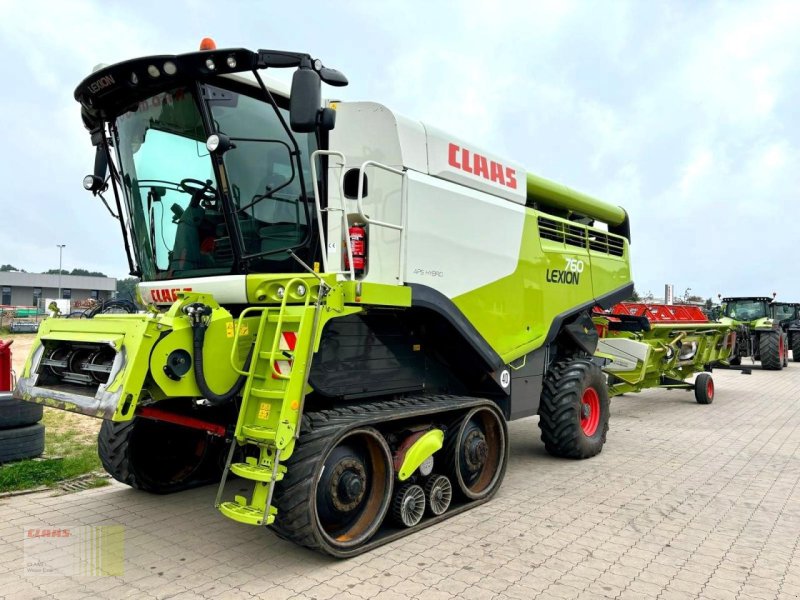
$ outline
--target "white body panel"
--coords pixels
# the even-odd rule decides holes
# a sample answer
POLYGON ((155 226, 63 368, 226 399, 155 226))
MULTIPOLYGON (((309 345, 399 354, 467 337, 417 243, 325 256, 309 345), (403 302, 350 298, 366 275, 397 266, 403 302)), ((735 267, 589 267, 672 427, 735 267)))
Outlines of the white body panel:
POLYGON ((612 363, 605 366, 604 370, 610 372, 624 372, 641 370, 647 362, 651 348, 648 344, 624 338, 605 338, 599 340, 596 353, 611 356, 612 363))
MULTIPOLYGON (((434 128, 398 115, 379 104, 369 102, 333 103, 337 111, 336 127, 331 131, 329 149, 345 155, 344 168, 338 158, 329 161, 329 181, 336 181, 351 169, 359 169, 370 160, 406 173, 404 177, 369 165, 365 167, 367 193, 362 198, 362 213, 371 221, 405 225, 404 232, 370 223, 367 227, 367 270, 362 279, 373 282, 401 284, 407 282, 424 284, 435 288, 452 298, 511 274, 518 265, 525 215, 525 171, 517 164, 488 153, 434 128)), ((342 271, 346 230, 337 211, 328 213, 327 242, 328 270, 342 271)), ((368 220, 361 216, 355 199, 341 198, 336 186, 330 186, 327 206, 333 208, 344 207, 350 225, 368 220)))
POLYGON ((513 273, 519 261, 525 214, 524 207, 487 194, 432 177, 409 171, 407 175, 408 213, 408 230, 406 248, 406 281, 430 286, 453 298, 513 273))
POLYGON ((176 294, 182 291, 189 291, 212 294, 215 300, 221 304, 247 304, 246 275, 225 275, 198 278, 178 279, 162 281, 139 282, 138 289, 142 300, 145 304, 152 303, 158 305, 170 305, 177 299, 176 294))

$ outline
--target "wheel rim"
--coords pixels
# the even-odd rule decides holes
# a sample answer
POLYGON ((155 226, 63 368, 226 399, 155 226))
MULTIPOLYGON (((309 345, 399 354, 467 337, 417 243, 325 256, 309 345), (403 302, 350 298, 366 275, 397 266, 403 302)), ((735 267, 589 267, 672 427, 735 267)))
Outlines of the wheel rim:
POLYGON ((323 462, 323 466, 318 478, 315 496, 315 514, 320 533, 329 544, 341 548, 347 548, 364 543, 373 535, 380 525, 391 504, 392 483, 391 452, 384 438, 375 429, 365 428, 348 433, 331 449, 323 462))
POLYGON ((422 488, 418 485, 409 485, 400 490, 396 499, 396 509, 395 513, 398 520, 404 527, 412 527, 419 523, 425 511, 425 494, 422 488))
POLYGON ((713 399, 714 393, 714 388, 713 379, 709 378, 706 385, 706 391, 708 399, 713 399))
POLYGON ((497 413, 489 408, 479 407, 469 412, 458 431, 458 445, 455 455, 456 464, 454 469, 459 489, 466 497, 474 500, 488 496, 495 488, 505 465, 506 444, 504 427, 497 413))
POLYGON ((452 487, 449 480, 446 476, 441 475, 433 476, 426 484, 426 493, 429 511, 432 515, 437 516, 442 514, 448 509, 452 499, 452 487))
POLYGON ((589 387, 584 390, 581 401, 581 412, 580 425, 585 435, 592 436, 597 430, 600 420, 600 400, 597 392, 593 387, 589 387))

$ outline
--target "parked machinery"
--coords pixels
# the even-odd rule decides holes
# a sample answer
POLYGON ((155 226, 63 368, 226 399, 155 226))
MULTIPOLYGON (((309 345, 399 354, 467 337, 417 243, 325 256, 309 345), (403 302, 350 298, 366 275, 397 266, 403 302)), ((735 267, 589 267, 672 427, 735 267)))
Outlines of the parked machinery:
POLYGON ((754 361, 759 360, 764 370, 779 370, 788 365, 788 350, 785 333, 777 320, 771 316, 771 303, 774 298, 764 297, 722 297, 722 315, 720 322, 733 328, 736 334, 735 344, 730 359, 730 365, 740 365, 743 357, 750 357, 754 361))
POLYGON ((626 211, 525 172, 522 166, 373 102, 322 102, 319 84, 346 85, 344 76, 305 54, 269 50, 211 49, 187 54, 144 57, 104 67, 87 77, 74 92, 97 152, 95 171, 83 184, 96 195, 113 192, 132 273, 141 278, 139 299, 151 309, 145 314, 99 314, 90 319, 44 321, 15 393, 19 398, 104 418, 98 445, 104 466, 116 479, 140 489, 163 494, 222 478, 216 503, 223 515, 250 525, 270 525, 283 538, 335 556, 351 556, 491 499, 501 484, 509 455, 506 421, 537 414, 545 448, 556 457, 587 458, 602 451, 610 411, 605 376, 591 359, 599 340, 588 311, 595 305, 608 307, 632 294, 626 211), (253 483, 253 494, 226 499, 225 478, 230 472, 253 483), (291 90, 261 77, 267 68, 295 68, 291 90))

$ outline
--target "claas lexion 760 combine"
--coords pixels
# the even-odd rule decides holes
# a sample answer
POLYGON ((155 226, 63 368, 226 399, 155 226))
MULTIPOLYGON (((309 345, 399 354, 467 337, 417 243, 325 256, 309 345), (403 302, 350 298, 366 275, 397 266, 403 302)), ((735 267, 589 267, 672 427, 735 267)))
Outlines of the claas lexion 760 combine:
POLYGON ((520 165, 374 103, 322 101, 321 84, 346 85, 345 76, 302 53, 211 48, 193 53, 144 57, 96 69, 74 92, 96 151, 95 171, 83 183, 94 194, 113 193, 131 272, 142 279, 137 292, 149 310, 140 314, 101 314, 85 320, 48 319, 43 323, 15 393, 18 398, 103 418, 98 447, 104 467, 118 480, 141 490, 165 493, 220 480, 216 506, 225 516, 248 525, 269 525, 282 537, 333 556, 351 556, 489 500, 501 485, 508 458, 507 421, 538 414, 543 442, 552 455, 584 459, 600 452, 608 430, 609 399, 604 372, 591 360, 599 338, 589 313, 594 306, 608 307, 632 295, 626 211, 527 173, 520 165), (253 483, 252 496, 226 497, 225 479, 230 473, 253 483), (295 68, 291 88, 263 79, 263 69, 295 68))

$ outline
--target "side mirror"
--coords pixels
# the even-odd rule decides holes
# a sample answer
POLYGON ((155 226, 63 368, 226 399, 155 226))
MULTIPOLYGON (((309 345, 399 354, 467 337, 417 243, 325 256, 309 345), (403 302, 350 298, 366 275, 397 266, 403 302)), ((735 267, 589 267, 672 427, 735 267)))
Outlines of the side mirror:
POLYGON ((302 67, 295 71, 292 80, 290 102, 290 125, 293 131, 300 133, 314 132, 317 124, 317 116, 321 106, 321 84, 319 75, 312 69, 302 67))

